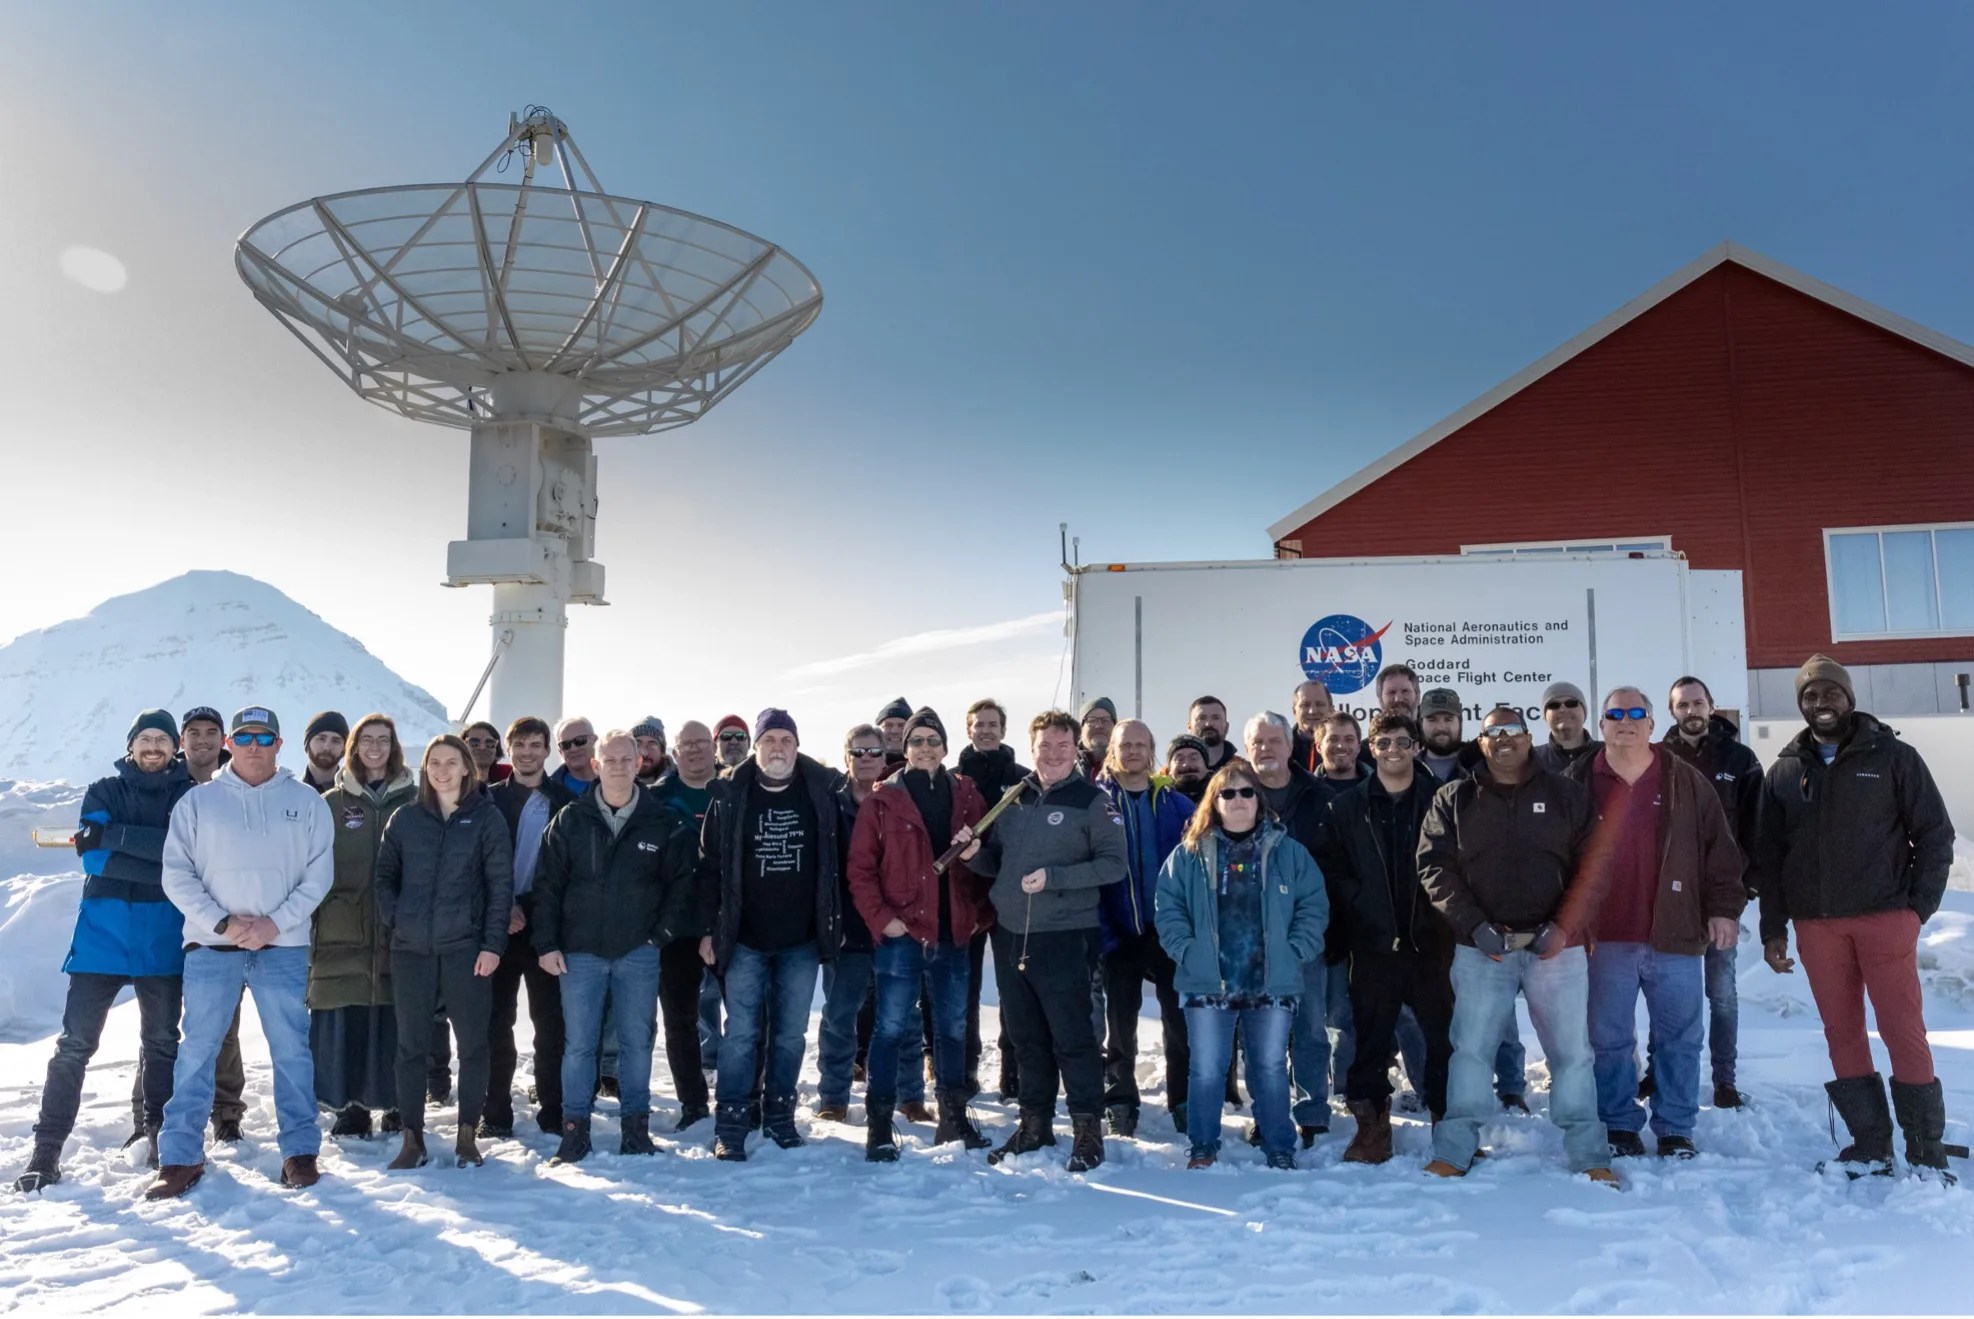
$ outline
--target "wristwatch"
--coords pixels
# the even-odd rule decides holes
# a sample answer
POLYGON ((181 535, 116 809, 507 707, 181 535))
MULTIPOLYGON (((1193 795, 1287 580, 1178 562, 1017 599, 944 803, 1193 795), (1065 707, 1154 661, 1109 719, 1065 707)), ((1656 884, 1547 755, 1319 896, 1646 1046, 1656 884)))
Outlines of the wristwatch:
POLYGON ((220 921, 214 928, 215 935, 224 935, 227 926, 231 919, 230 913, 220 921))

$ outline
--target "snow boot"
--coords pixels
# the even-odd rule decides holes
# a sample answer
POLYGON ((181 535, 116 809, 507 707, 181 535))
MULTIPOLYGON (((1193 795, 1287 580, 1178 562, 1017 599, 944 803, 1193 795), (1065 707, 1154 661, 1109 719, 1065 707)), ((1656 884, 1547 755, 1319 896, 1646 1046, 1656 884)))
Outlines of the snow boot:
POLYGON ((1273 1170, 1292 1171, 1298 1170, 1294 1150, 1278 1150, 1267 1153, 1265 1160, 1267 1167, 1273 1170))
POLYGON ((796 1096, 789 1095, 779 1098, 765 1110, 762 1128, 767 1136, 781 1149, 790 1149, 802 1147, 807 1143, 796 1126, 795 1115, 796 1096))
POLYGON ((455 1147, 455 1166, 459 1168, 483 1166, 485 1160, 477 1145, 475 1128, 462 1124, 456 1136, 455 1147))
POLYGON ((1619 1177, 1612 1169, 1605 1167, 1594 1167, 1587 1170, 1584 1175, 1594 1183, 1607 1186, 1614 1190, 1622 1190, 1622 1183, 1619 1177))
POLYGON ((408 1170, 424 1166, 429 1160, 422 1131, 406 1128, 402 1134, 402 1142, 399 1154, 386 1166, 390 1170, 408 1170))
POLYGON ((1217 1160, 1217 1149, 1205 1146, 1192 1146, 1189 1151, 1188 1161, 1186 1166, 1188 1171, 1211 1168, 1217 1160))
POLYGON ((1608 1130, 1608 1142, 1611 1153, 1616 1158, 1643 1157, 1646 1152, 1640 1133, 1612 1128, 1608 1130))
POLYGON ((329 1133, 330 1137, 350 1137, 366 1139, 371 1136, 373 1128, 371 1110, 360 1104, 351 1104, 339 1110, 329 1133))
POLYGON ((683 1104, 679 1117, 673 1128, 674 1133, 682 1132, 711 1115, 709 1108, 703 1104, 683 1104))
MULTIPOLYGON (((213 1139, 219 1143, 238 1143, 244 1139, 241 1122, 237 1119, 214 1117, 211 1122, 213 1139)), ((182 1190, 174 1194, 183 1194, 182 1190)))
POLYGON ((145 1200, 159 1200, 177 1198, 183 1195, 203 1177, 204 1163, 187 1165, 166 1165, 161 1168, 157 1178, 145 1193, 145 1200))
POLYGON ((1135 1138, 1138 1122, 1138 1110, 1127 1105, 1113 1105, 1106 1110, 1106 1118, 1109 1134, 1115 1137, 1125 1139, 1135 1138))
POLYGON ((1101 1165, 1105 1157, 1101 1120, 1096 1114, 1071 1116, 1073 1137, 1071 1153, 1065 1164, 1067 1170, 1074 1173, 1087 1172, 1101 1165))
POLYGON ((291 1189, 304 1189, 314 1186, 320 1179, 317 1156, 312 1155, 296 1155, 284 1159, 280 1176, 280 1184, 291 1189))
POLYGON ((1388 1099, 1350 1101, 1349 1108, 1358 1121, 1357 1130, 1343 1156, 1343 1161, 1375 1165, 1387 1162, 1392 1156, 1392 1131, 1388 1099))
POLYGON ((893 1104, 882 1100, 866 1100, 866 1144, 865 1157, 867 1162, 880 1163, 897 1162, 900 1154, 893 1125, 893 1104))
POLYGON ((400 1110, 392 1108, 384 1111, 378 1125, 378 1132, 384 1135, 399 1134, 403 1131, 404 1127, 400 1110))
POLYGON ((961 1091, 946 1091, 939 1096, 939 1119, 933 1143, 939 1145, 959 1141, 968 1150, 987 1148, 992 1144, 971 1120, 967 1111, 966 1100, 961 1091))
POLYGON ((657 1149, 649 1134, 649 1114, 624 1115, 620 1121, 620 1155, 656 1155, 657 1149))
POLYGON ((1906 1084, 1895 1077, 1890 1082, 1892 1104, 1899 1126, 1905 1137, 1905 1156, 1909 1171, 1917 1175, 1935 1174, 1946 1185, 1954 1185, 1957 1179, 1948 1169, 1947 1155, 1943 1143, 1945 1118, 1943 1086, 1937 1078, 1923 1085, 1906 1084))
POLYGON ((1019 1124, 1004 1144, 989 1154, 989 1163, 997 1164, 1008 1158, 1033 1152, 1057 1144, 1053 1129, 1054 1115, 1052 1109, 1021 1109, 1019 1124))
POLYGON ((1713 1107, 1720 1110, 1737 1109, 1746 1107, 1746 1098, 1733 1084, 1718 1084, 1713 1089, 1713 1107))
POLYGON ((52 1144, 37 1143, 26 1169, 13 1186, 16 1191, 25 1194, 37 1193, 46 1187, 59 1183, 62 1177, 59 1161, 61 1146, 52 1144))
POLYGON ((1893 1175, 1892 1121, 1884 1083, 1878 1072, 1869 1075, 1840 1079, 1825 1083, 1830 1104, 1849 1132, 1852 1142, 1840 1151, 1835 1160, 1818 1163, 1818 1171, 1840 1170, 1853 1180, 1866 1175, 1887 1176, 1893 1175))
POLYGON ((1329 1130, 1328 1122, 1324 1121, 1316 1123, 1299 1125, 1298 1130, 1301 1148, 1306 1150, 1314 1147, 1317 1137, 1327 1134, 1329 1130))
POLYGON ((564 1120, 561 1141, 557 1151, 550 1161, 552 1165, 578 1164, 592 1152, 590 1120, 586 1117, 579 1119, 564 1120))
POLYGON ((713 1150, 715 1158, 722 1161, 741 1162, 747 1159, 746 1136, 753 1129, 750 1123, 747 1104, 718 1104, 715 1116, 715 1129, 713 1150))

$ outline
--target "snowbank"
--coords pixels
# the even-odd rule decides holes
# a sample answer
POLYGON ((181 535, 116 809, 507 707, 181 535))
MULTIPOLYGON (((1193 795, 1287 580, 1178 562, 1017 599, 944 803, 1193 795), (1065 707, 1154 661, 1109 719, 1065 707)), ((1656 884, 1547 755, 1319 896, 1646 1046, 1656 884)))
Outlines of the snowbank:
POLYGON ((67 831, 76 827, 83 790, 64 782, 41 782, 0 779, 0 875, 62 873, 76 868, 76 854, 68 848, 39 848, 32 840, 33 829, 43 828, 67 831))
POLYGON ((59 971, 66 956, 82 891, 83 877, 79 872, 56 876, 22 875, 0 882, 0 1039, 24 1040, 45 1036, 59 1029, 68 980, 59 971))

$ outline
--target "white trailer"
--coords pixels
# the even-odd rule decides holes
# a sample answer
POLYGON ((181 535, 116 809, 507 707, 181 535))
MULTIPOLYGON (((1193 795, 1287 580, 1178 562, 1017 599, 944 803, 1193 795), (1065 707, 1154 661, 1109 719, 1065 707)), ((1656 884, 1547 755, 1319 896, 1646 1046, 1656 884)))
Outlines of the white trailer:
POLYGON ((1095 696, 1111 697, 1121 716, 1146 719, 1161 743, 1183 729, 1190 702, 1205 693, 1225 700, 1235 739, 1245 718, 1264 709, 1289 713, 1293 688, 1311 676, 1325 681, 1337 706, 1365 717, 1374 705, 1373 676, 1385 665, 1403 661, 1419 672, 1423 688, 1451 686, 1462 696, 1470 735, 1488 708, 1509 703, 1539 721, 1541 692, 1552 680, 1574 681, 1596 703, 1610 686, 1639 685, 1652 699, 1665 730, 1664 697, 1674 679, 1692 673, 1709 683, 1717 706, 1735 718, 1746 707, 1748 675, 1740 572, 1694 570, 1678 555, 1560 554, 1088 565, 1071 568, 1073 709, 1095 696))

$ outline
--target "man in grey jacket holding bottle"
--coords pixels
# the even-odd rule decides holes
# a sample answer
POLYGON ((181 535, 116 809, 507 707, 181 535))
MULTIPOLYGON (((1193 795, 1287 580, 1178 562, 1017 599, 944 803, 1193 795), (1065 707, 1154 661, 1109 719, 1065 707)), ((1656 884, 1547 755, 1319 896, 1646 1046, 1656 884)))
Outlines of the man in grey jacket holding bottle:
POLYGON ((333 821, 323 797, 276 763, 281 743, 278 717, 265 707, 249 706, 232 715, 228 735, 233 758, 210 781, 187 792, 174 808, 164 848, 162 888, 186 919, 183 1034, 159 1143, 160 1172, 145 1198, 166 1199, 183 1195, 202 1177, 204 1124, 213 1096, 216 1057, 244 988, 250 990, 272 1054, 283 1185, 300 1188, 316 1183, 319 1145, 306 993, 312 914, 333 882, 333 821))

